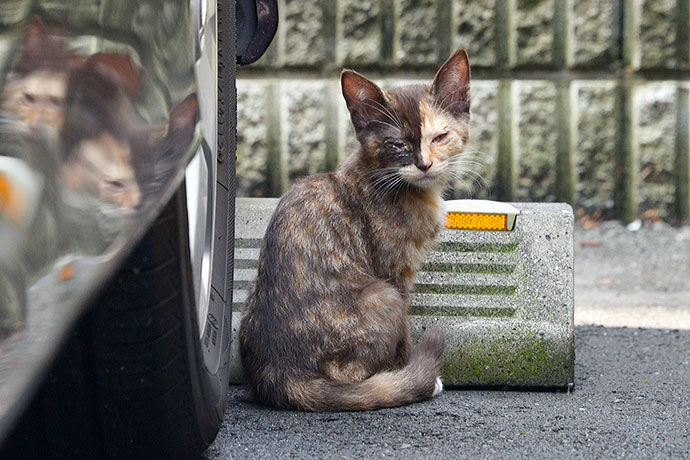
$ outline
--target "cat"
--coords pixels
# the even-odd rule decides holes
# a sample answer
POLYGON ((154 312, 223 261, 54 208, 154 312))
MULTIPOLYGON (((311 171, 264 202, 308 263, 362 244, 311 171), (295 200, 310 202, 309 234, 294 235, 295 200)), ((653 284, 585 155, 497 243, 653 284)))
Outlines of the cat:
POLYGON ((19 153, 35 168, 53 176, 56 168, 61 187, 81 195, 91 196, 108 205, 126 211, 138 210, 143 204, 145 196, 160 188, 172 174, 178 159, 192 142, 198 117, 198 106, 195 93, 173 106, 168 123, 152 126, 142 123, 134 108, 144 77, 129 55, 117 52, 101 52, 87 56, 67 49, 65 27, 58 23, 48 24, 36 16, 29 21, 15 61, 11 67, 3 87, 0 108, 4 123, 25 140, 25 144, 19 153), (43 149, 28 147, 43 143, 43 149))
POLYGON ((19 49, 19 55, 9 71, 3 88, 1 108, 3 113, 12 119, 14 128, 23 135, 44 136, 47 142, 57 142, 64 119, 63 103, 66 97, 68 74, 81 60, 81 56, 66 50, 64 40, 64 28, 59 25, 47 25, 39 17, 34 17, 28 24, 24 37, 19 49))
POLYGON ((239 332, 240 348, 248 399, 280 408, 312 411, 367 410, 404 405, 433 397, 441 392, 440 361, 445 345, 444 333, 430 327, 413 350, 408 320, 409 296, 415 274, 426 251, 442 229, 444 217, 442 195, 455 160, 461 154, 469 136, 470 107, 469 88, 470 70, 466 51, 460 48, 443 64, 430 85, 414 85, 384 91, 374 83, 350 69, 341 73, 342 92, 360 145, 333 173, 311 176, 295 184, 282 197, 268 225, 260 253, 257 278, 248 297, 239 332))
POLYGON ((112 53, 97 53, 88 57, 83 64, 69 74, 64 110, 64 127, 61 131, 63 157, 60 167, 60 178, 69 189, 98 196, 101 201, 127 209, 134 209, 140 204, 141 195, 134 163, 131 135, 137 122, 132 102, 136 97, 140 81, 140 75, 127 55, 112 53))
POLYGON ((61 137, 64 155, 60 170, 62 181, 70 189, 98 196, 101 201, 128 210, 138 209, 143 204, 145 195, 154 193, 163 186, 173 173, 174 166, 179 164, 180 157, 191 144, 198 119, 198 105, 196 94, 192 93, 173 107, 168 122, 162 125, 150 126, 142 123, 133 106, 141 86, 142 76, 128 55, 114 53, 97 53, 90 56, 76 69, 70 73, 65 104, 65 119, 61 137))

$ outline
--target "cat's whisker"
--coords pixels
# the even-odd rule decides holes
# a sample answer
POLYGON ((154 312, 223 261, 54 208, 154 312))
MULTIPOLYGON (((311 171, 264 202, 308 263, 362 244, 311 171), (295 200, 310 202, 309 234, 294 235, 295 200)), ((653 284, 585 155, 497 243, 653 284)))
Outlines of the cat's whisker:
POLYGON ((402 123, 401 121, 395 112, 391 112, 387 107, 383 105, 379 102, 375 100, 371 100, 380 107, 388 114, 390 118, 395 119, 395 122, 398 127, 402 127, 402 123))
MULTIPOLYGON (((395 129, 401 129, 400 121, 392 117, 389 113, 385 112, 378 107, 368 103, 363 104, 375 110, 376 110, 387 118, 394 124, 397 126, 390 125, 392 124, 385 123, 379 120, 372 120, 372 122, 378 122, 386 124, 391 127, 395 129)), ((372 101, 375 102, 377 101, 372 101)))
POLYGON ((465 103, 465 101, 460 101, 450 105, 446 106, 445 104, 447 100, 452 98, 461 91, 469 91, 470 88, 469 85, 463 85, 447 93, 439 104, 440 108, 444 110, 448 108, 461 103, 465 103))
POLYGON ((475 171, 468 170, 460 172, 455 171, 451 172, 452 177, 457 180, 464 184, 466 178, 471 179, 476 186, 478 190, 476 191, 480 191, 485 188, 490 194, 491 190, 491 187, 483 176, 475 171))
POLYGON ((373 120, 370 122, 375 123, 379 123, 390 127, 394 129, 399 129, 398 127, 391 125, 391 124, 381 120, 373 120))

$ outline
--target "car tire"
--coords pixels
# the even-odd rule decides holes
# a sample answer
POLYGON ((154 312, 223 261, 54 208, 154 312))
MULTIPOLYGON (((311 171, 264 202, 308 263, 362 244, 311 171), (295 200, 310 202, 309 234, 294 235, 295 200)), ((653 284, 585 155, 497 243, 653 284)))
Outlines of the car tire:
MULTIPOLYGON (((185 189, 183 183, 112 280, 94 301, 91 309, 80 321, 58 357, 33 403, 6 443, 2 458, 40 458, 185 459, 198 457, 213 441, 222 421, 228 391, 230 338, 231 298, 225 300, 223 317, 206 324, 214 330, 221 351, 220 362, 216 370, 210 371, 204 361, 204 336, 200 338, 192 285, 187 230, 187 213, 185 189)), ((219 222, 216 228, 225 226, 227 222, 219 222)))
POLYGON ((206 323, 206 336, 200 338, 191 278, 185 194, 181 187, 101 297, 89 317, 94 357, 94 380, 97 390, 99 412, 104 444, 112 458, 189 458, 200 453, 212 443, 221 424, 228 391, 231 305, 229 298, 223 316, 206 323), (221 362, 217 369, 209 370, 204 361, 204 339, 208 336, 220 350, 221 362))

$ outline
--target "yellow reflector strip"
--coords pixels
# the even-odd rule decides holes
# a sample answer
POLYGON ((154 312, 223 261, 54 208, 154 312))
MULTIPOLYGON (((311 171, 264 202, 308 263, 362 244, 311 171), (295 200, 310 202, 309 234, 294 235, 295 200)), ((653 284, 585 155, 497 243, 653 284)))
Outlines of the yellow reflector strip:
POLYGON ((507 214, 466 213, 460 212, 450 212, 446 214, 446 227, 452 229, 477 230, 507 231, 507 214))

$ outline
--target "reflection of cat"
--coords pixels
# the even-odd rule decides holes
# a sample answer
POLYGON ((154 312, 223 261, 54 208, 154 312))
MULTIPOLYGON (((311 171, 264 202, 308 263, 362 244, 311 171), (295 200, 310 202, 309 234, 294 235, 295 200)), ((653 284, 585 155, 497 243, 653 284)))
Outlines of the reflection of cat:
POLYGON ((137 121, 129 98, 134 98, 138 90, 140 78, 130 59, 124 55, 99 53, 91 56, 80 66, 70 73, 65 104, 65 120, 61 135, 64 157, 60 169, 61 178, 70 189, 94 194, 106 203, 117 205, 124 208, 136 208, 140 203, 141 195, 134 164, 134 153, 145 154, 149 152, 133 152, 131 134, 137 121))
POLYGON ((63 122, 63 104, 66 94, 68 74, 71 67, 78 63, 79 57, 75 54, 67 53, 64 47, 64 38, 62 29, 56 26, 46 26, 39 18, 34 18, 29 24, 21 47, 19 56, 8 75, 2 94, 2 111, 12 116, 15 122, 14 127, 24 134, 39 134, 48 135, 47 140, 56 141, 63 122))
POLYGON ((191 142, 198 116, 196 95, 191 95, 173 107, 167 125, 150 127, 141 125, 132 106, 139 90, 140 76, 128 56, 111 53, 99 53, 91 56, 78 68, 70 74, 65 107, 65 121, 62 133, 64 160, 61 169, 61 175, 66 185, 73 189, 96 193, 104 202, 118 205, 124 208, 135 208, 140 204, 144 190, 148 190, 150 184, 159 185, 168 179, 172 169, 191 142))
POLYGON ((431 85, 413 85, 386 91, 353 71, 342 72, 342 89, 360 145, 333 173, 309 177, 292 187, 281 200, 267 228, 259 258, 257 279, 249 297, 240 328, 240 351, 249 394, 261 403, 300 410, 359 410, 398 406, 430 398, 441 392, 440 359, 444 349, 444 336, 438 329, 430 329, 413 350, 408 321, 409 294, 424 253, 441 230, 444 216, 441 196, 469 136, 469 63, 465 50, 458 50, 440 69, 431 85))
POLYGON ((169 122, 160 126, 147 126, 138 118, 133 106, 138 96, 142 76, 129 57, 118 53, 99 53, 86 57, 66 51, 64 30, 61 26, 44 24, 38 17, 29 22, 16 62, 7 77, 0 107, 13 129, 29 140, 47 143, 45 152, 58 152, 59 176, 63 184, 74 192, 90 194, 105 203, 128 209, 141 206, 144 189, 150 190, 166 181, 178 158, 190 144, 198 117, 195 95, 191 95, 173 108, 169 122))

